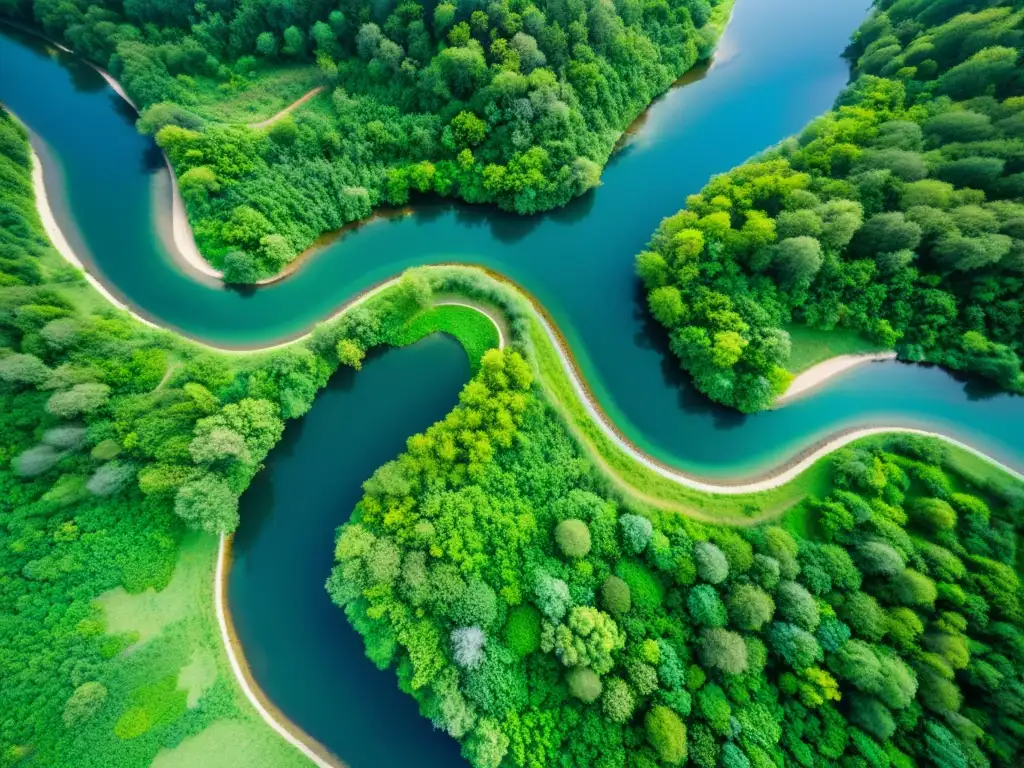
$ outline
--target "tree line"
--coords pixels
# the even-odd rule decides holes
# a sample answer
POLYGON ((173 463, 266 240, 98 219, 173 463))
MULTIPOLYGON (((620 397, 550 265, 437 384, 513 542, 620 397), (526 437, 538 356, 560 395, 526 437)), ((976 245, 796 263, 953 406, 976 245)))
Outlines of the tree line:
POLYGON ((677 513, 662 513, 614 492, 531 382, 531 369, 517 351, 491 351, 447 418, 408 440, 406 452, 375 471, 349 521, 338 529, 335 566, 325 587, 364 639, 367 656, 382 669, 394 668, 400 688, 418 701, 422 714, 460 743, 473 768, 560 766, 746 768, 834 765, 849 768, 1016 766, 1024 753, 1024 615, 1017 562, 1024 488, 1005 490, 961 476, 939 442, 906 436, 850 447, 833 455, 829 487, 789 509, 783 521, 738 529, 696 523, 677 513))
POLYGON ((794 322, 821 329, 850 328, 912 361, 926 361, 977 374, 1012 392, 1024 392, 1021 356, 1024 352, 1024 84, 1017 64, 1024 41, 1019 25, 1022 3, 928 3, 884 1, 855 35, 847 54, 855 65, 855 78, 832 111, 810 124, 802 133, 743 166, 714 179, 677 214, 665 219, 636 264, 653 316, 669 331, 671 348, 698 388, 715 401, 749 412, 766 409, 788 384, 789 339, 782 327, 794 322))
POLYGON ((349 0, 303 3, 262 0, 228 0, 192 5, 174 0, 140 0, 69 3, 64 0, 11 0, 0 12, 32 23, 113 72, 143 111, 139 129, 155 134, 177 173, 200 250, 234 282, 247 283, 277 272, 323 232, 364 217, 380 204, 403 205, 415 194, 428 192, 529 214, 560 206, 595 186, 620 133, 659 94, 714 48, 711 0, 628 0, 616 4, 578 0, 496 0, 465 3, 349 0), (195 113, 202 85, 214 83, 229 97, 283 64, 314 66, 331 94, 329 108, 304 109, 263 131, 208 122, 195 113))

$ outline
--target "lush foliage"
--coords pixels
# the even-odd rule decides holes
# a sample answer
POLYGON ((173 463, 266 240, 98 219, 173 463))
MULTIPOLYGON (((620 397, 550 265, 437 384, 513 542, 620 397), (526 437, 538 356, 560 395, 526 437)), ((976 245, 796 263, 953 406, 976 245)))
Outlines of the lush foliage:
POLYGON ((0 765, 148 766, 158 752, 197 735, 225 721, 277 766, 299 765, 300 757, 257 719, 236 691, 211 614, 193 595, 210 593, 216 539, 186 532, 187 525, 204 530, 230 530, 237 523, 237 497, 282 429, 282 414, 302 411, 306 389, 311 400, 315 384, 302 382, 301 354, 263 360, 259 372, 236 359, 207 353, 166 333, 152 331, 101 301, 47 244, 35 211, 25 135, 6 113, 0 113, 0 417, 4 439, 0 451, 0 717, 0 765), (146 618, 144 591, 163 590, 153 601, 155 615, 146 618))
POLYGON ((816 535, 799 539, 778 524, 739 529, 706 526, 617 497, 542 399, 517 351, 492 351, 448 418, 409 440, 406 452, 370 477, 350 522, 340 527, 328 591, 365 639, 367 654, 379 667, 395 667, 401 688, 417 699, 424 715, 460 742, 473 766, 652 766, 691 763, 698 766, 1013 766, 1024 756, 1024 734, 1017 724, 1024 705, 1022 584, 1015 568, 1024 489, 1009 493, 970 484, 951 469, 942 449, 928 441, 904 438, 836 454, 829 495, 803 501, 798 511, 816 535))
POLYGON ((670 331, 672 349, 699 389, 716 401, 750 412, 765 409, 788 384, 789 339, 782 327, 793 322, 819 329, 852 328, 882 347, 897 348, 904 360, 933 362, 978 374, 1011 391, 1024 391, 1021 357, 1024 352, 1024 203, 1024 85, 1016 65, 1024 40, 1019 29, 1021 2, 884 2, 857 33, 848 53, 856 65, 856 78, 833 111, 812 123, 803 133, 760 158, 715 179, 688 200, 686 209, 665 220, 635 266, 646 287, 651 314, 670 331))
POLYGON ((656 3, 504 0, 465 4, 348 0, 306 3, 241 0, 195 5, 155 0, 61 2, 57 0, 12 0, 0 10, 30 20, 114 73, 144 111, 139 128, 154 134, 175 168, 201 250, 235 282, 249 282, 278 271, 322 233, 364 217, 378 204, 404 205, 412 193, 432 192, 473 202, 490 202, 524 214, 556 207, 594 187, 619 135, 650 101, 713 49, 720 19, 712 16, 717 0, 662 0, 656 3), (197 113, 203 98, 233 99, 265 78, 274 81, 281 63, 305 64, 327 90, 315 103, 265 129, 203 121, 197 113))
MULTIPOLYGON (((64 765, 71 754, 79 767, 148 766, 157 753, 202 732, 207 743, 230 731, 274 766, 301 764, 303 758, 262 724, 235 689, 209 605, 195 598, 209 595, 217 539, 206 534, 233 530, 238 522, 238 499, 281 434, 285 420, 303 415, 338 363, 358 364, 368 347, 391 341, 409 342, 436 329, 422 319, 433 292, 424 275, 413 275, 334 322, 317 328, 310 340, 267 354, 238 356, 215 353, 145 326, 107 304, 48 246, 35 210, 28 147, 23 130, 5 113, 0 112, 0 417, 4 438, 0 453, 0 678, 0 764, 64 765), (234 728, 207 734, 209 726, 230 718, 234 728)), ((476 326, 457 313, 445 328, 481 347, 493 340, 493 325, 476 326)), ((540 639, 526 616, 518 637, 520 652, 540 639)), ((452 285, 472 295, 472 286, 455 278, 452 285)))

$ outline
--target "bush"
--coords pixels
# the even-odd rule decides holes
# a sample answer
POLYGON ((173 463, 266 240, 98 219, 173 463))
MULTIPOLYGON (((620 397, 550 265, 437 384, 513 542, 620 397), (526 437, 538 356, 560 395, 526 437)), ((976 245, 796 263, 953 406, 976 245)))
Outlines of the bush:
POLYGON ((734 632, 721 628, 711 628, 703 631, 699 643, 701 660, 705 667, 719 670, 727 674, 736 675, 743 673, 747 669, 748 659, 747 649, 742 636, 734 632))
POLYGON ((541 618, 539 612, 531 605, 520 605, 511 610, 505 630, 505 639, 510 649, 518 658, 524 658, 540 649, 541 625, 541 618))
POLYGON ((620 526, 622 531, 623 547, 630 554, 639 554, 646 548, 651 538, 653 527, 650 520, 642 516, 630 514, 624 514, 619 519, 620 526))
POLYGON ((648 741, 654 749, 660 761, 671 765, 680 765, 685 759, 687 754, 686 731, 685 725, 673 711, 664 706, 654 706, 645 717, 645 728, 648 741))
POLYGON ((576 519, 568 519, 560 522, 555 528, 555 539, 560 549, 565 556, 571 558, 583 558, 589 553, 591 546, 590 532, 587 526, 583 521, 576 519))
POLYGON ((600 697, 602 690, 602 686, 600 678, 594 671, 587 667, 573 667, 567 674, 566 679, 569 692, 575 697, 585 703, 592 703, 600 697))
POLYGON ((711 584, 718 584, 724 581, 729 575, 729 568, 727 559, 722 551, 715 544, 705 541, 700 541, 694 547, 694 557, 696 564, 698 577, 711 584))
POLYGON ((74 728, 84 723, 90 719, 102 708, 108 697, 107 688, 98 682, 93 681, 84 683, 76 688, 72 695, 66 702, 62 716, 65 727, 74 728))
POLYGON ((614 575, 609 575, 603 583, 601 589, 602 603, 606 610, 613 615, 621 615, 626 613, 630 610, 631 602, 630 589, 626 582, 614 575))
POLYGON ((620 678, 611 678, 604 687, 604 691, 602 699, 602 709, 607 718, 614 723, 622 724, 627 722, 632 717, 636 704, 634 695, 628 684, 620 678))
POLYGON ((641 564, 631 561, 622 561, 616 567, 616 573, 628 586, 633 606, 642 612, 651 612, 656 610, 661 606, 664 594, 664 589, 657 576, 641 564))

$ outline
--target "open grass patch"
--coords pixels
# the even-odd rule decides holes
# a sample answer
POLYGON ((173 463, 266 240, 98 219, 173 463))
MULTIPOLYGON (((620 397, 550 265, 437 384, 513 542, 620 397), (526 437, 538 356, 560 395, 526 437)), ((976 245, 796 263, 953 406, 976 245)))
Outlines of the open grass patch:
POLYGON ((247 75, 236 75, 227 82, 204 78, 194 78, 194 90, 195 102, 186 106, 202 118, 214 121, 230 123, 242 123, 259 122, 272 116, 324 81, 318 66, 307 64, 283 66, 262 66, 247 75))
POLYGON ((198 734, 183 741, 174 748, 161 751, 152 762, 152 768, 248 768, 259 766, 290 766, 310 765, 309 761, 260 723, 237 720, 219 720, 198 734))
POLYGON ((798 325, 785 327, 792 341, 792 350, 788 369, 792 374, 797 374, 815 365, 833 357, 850 354, 862 354, 885 351, 887 348, 864 337, 854 330, 846 329, 836 329, 827 331, 798 325))
POLYGON ((141 643, 156 636, 166 627, 193 614, 198 601, 208 601, 212 575, 211 564, 216 553, 217 543, 213 537, 190 533, 182 543, 179 558, 169 584, 159 592, 151 587, 140 593, 133 594, 120 587, 110 590, 99 597, 97 601, 103 610, 106 621, 106 630, 110 635, 135 634, 141 643))
POLYGON ((198 648, 194 650, 190 663, 181 669, 177 678, 177 687, 187 694, 186 704, 190 709, 195 707, 204 693, 216 682, 218 674, 216 659, 211 650, 207 648, 198 648))
POLYGON ((416 315, 393 336, 392 343, 396 346, 406 346, 434 333, 441 332, 450 335, 459 341, 468 356, 473 374, 479 370, 481 359, 486 351, 499 347, 500 340, 498 331, 491 319, 475 308, 456 305, 439 305, 426 310, 416 315))

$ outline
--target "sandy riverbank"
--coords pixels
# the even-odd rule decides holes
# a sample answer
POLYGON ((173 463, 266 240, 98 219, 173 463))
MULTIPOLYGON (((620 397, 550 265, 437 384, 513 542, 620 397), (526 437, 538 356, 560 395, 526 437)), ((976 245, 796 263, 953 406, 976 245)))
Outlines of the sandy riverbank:
POLYGON ((266 696, 252 677, 236 635, 226 601, 227 576, 231 563, 231 537, 222 534, 219 543, 214 583, 214 603, 223 646, 236 680, 249 702, 264 721, 285 740, 320 768, 347 768, 346 764, 334 756, 323 746, 286 717, 266 696))
POLYGON ((775 403, 777 407, 809 393, 819 388, 834 377, 861 365, 872 362, 894 360, 898 356, 892 351, 874 353, 841 355, 828 359, 809 368, 799 374, 795 377, 786 391, 776 399, 775 403))

